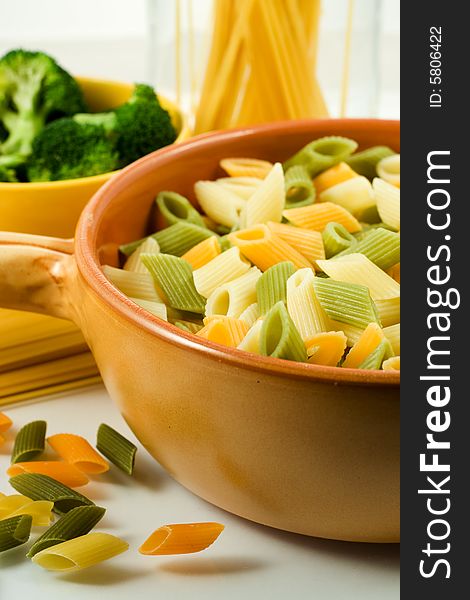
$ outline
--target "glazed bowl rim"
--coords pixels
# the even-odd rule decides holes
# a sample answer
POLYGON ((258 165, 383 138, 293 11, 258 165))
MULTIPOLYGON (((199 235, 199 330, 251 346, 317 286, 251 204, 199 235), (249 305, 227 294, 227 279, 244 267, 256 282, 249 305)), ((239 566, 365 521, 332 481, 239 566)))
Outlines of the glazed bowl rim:
MULTIPOLYGON (((323 119, 308 119, 296 121, 285 121, 230 130, 212 132, 197 136, 179 144, 165 147, 142 158, 121 170, 110 179, 95 193, 86 206, 78 222, 75 239, 75 254, 79 272, 96 296, 104 302, 108 308, 149 334, 184 349, 205 354, 208 358, 245 370, 249 370, 292 378, 336 384, 346 384, 388 387, 399 387, 400 375, 399 371, 367 370, 315 365, 257 355, 218 344, 198 337, 154 316, 134 303, 112 285, 102 272, 96 246, 96 236, 101 222, 113 200, 112 192, 124 188, 131 173, 133 179, 143 177, 150 168, 162 167, 173 158, 173 154, 181 155, 205 147, 213 142, 219 144, 240 137, 247 137, 268 132, 283 132, 294 129, 299 132, 311 129, 315 123, 324 123, 323 119)), ((328 119, 332 124, 339 125, 343 124, 359 131, 369 126, 380 123, 387 127, 399 127, 399 121, 375 119, 328 119)))

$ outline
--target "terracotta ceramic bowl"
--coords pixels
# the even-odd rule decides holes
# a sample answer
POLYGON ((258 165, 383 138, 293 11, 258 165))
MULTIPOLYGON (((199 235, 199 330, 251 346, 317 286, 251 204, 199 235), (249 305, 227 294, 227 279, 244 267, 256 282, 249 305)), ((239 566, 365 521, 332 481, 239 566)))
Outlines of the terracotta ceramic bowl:
POLYGON ((329 120, 282 123, 208 135, 156 152, 127 167, 97 192, 82 214, 76 233, 74 255, 72 242, 7 234, 0 235, 0 298, 3 306, 45 312, 74 320, 83 330, 96 358, 107 389, 137 437, 174 478, 197 495, 233 513, 269 526, 314 536, 354 541, 395 542, 399 540, 399 374, 395 372, 367 371, 316 366, 257 356, 202 340, 156 318, 134 304, 109 283, 100 269, 103 263, 117 263, 117 245, 141 237, 150 231, 155 193, 168 188, 192 197, 193 181, 217 176, 219 159, 229 156, 250 156, 282 161, 313 138, 326 135, 346 135, 359 141, 361 148, 383 143, 399 150, 399 126, 398 122, 366 120, 329 120))
MULTIPOLYGON (((0 183, 0 230, 4 230, 63 237, 72 237, 79 217, 84 207, 93 195, 115 172, 94 176, 54 182, 0 183)), ((83 90, 86 100, 92 110, 97 112, 110 109, 126 102, 131 95, 134 85, 130 83, 77 77, 78 82, 83 90)), ((169 112, 178 135, 176 143, 187 139, 191 134, 185 117, 175 105, 164 97, 160 97, 160 102, 169 112)))

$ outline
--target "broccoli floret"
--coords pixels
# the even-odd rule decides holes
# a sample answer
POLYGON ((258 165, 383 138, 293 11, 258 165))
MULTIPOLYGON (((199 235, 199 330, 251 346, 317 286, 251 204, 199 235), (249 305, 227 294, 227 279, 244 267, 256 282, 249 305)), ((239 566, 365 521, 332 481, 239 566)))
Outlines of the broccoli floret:
POLYGON ((0 182, 16 182, 20 181, 18 174, 19 171, 23 171, 24 167, 24 158, 18 155, 0 156, 0 182))
POLYGON ((101 125, 115 140, 115 144, 120 160, 120 166, 124 166, 153 151, 170 144, 176 139, 176 132, 172 124, 169 113, 161 107, 152 87, 145 84, 136 84, 135 88, 131 97, 126 103, 107 113, 85 114, 78 114, 73 117, 78 123, 101 125))
POLYGON ((17 178, 15 169, 5 166, 0 163, 0 182, 18 182, 18 178, 17 178))
POLYGON ((82 92, 75 80, 49 56, 42 52, 34 52, 18 49, 9 52, 0 59, 0 112, 1 132, 0 155, 19 155, 25 157, 30 154, 33 140, 45 124, 54 119, 88 110, 82 92))
POLYGON ((77 178, 95 175, 111 171, 119 167, 119 159, 113 143, 104 127, 100 125, 81 124, 69 117, 65 117, 54 121, 45 126, 37 136, 33 143, 32 153, 28 161, 27 172, 29 181, 51 181, 77 178))

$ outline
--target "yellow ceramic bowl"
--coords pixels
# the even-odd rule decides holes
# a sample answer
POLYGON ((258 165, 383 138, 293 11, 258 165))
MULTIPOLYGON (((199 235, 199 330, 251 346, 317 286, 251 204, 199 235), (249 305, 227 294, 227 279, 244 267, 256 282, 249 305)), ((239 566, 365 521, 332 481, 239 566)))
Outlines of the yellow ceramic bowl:
MULTIPOLYGON (((55 236, 68 238, 73 236, 78 218, 86 203, 101 186, 112 177, 115 172, 95 176, 54 182, 20 183, 0 183, 0 230, 55 236)), ((131 83, 85 78, 76 78, 84 92, 87 103, 93 111, 107 110, 126 102, 135 86, 131 83)), ((159 97, 162 106, 168 110, 178 134, 176 144, 190 137, 190 129, 184 116, 175 105, 164 97, 159 97)))

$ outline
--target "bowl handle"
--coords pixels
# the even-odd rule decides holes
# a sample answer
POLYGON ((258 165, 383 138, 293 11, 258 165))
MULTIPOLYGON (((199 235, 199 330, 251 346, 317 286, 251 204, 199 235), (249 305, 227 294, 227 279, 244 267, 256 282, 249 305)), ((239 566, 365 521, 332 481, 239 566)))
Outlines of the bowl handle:
POLYGON ((74 314, 70 300, 71 285, 76 269, 75 260, 73 256, 73 240, 69 240, 25 234, 5 232, 0 232, 0 307, 35 312, 72 320, 74 314))

